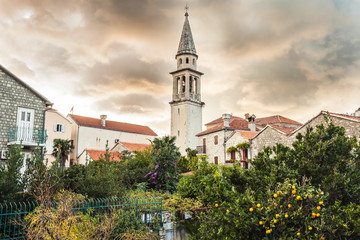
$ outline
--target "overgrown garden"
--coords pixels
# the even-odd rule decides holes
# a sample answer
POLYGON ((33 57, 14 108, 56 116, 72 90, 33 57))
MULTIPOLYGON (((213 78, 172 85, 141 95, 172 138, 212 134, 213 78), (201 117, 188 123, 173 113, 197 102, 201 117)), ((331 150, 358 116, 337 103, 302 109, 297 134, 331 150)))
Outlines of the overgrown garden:
POLYGON ((173 220, 182 225, 187 231, 188 239, 360 239, 360 147, 356 139, 346 136, 345 130, 330 123, 327 127, 321 125, 298 136, 291 149, 282 145, 264 149, 255 159, 250 161, 250 169, 241 169, 237 161, 231 167, 219 166, 208 162, 205 156, 197 156, 193 150, 188 149, 186 157, 180 155, 174 143, 174 138, 168 137, 153 140, 150 150, 133 154, 123 154, 120 162, 111 161, 110 155, 106 153, 100 161, 90 162, 85 166, 76 164, 64 170, 60 150, 58 160, 50 169, 46 169, 40 150, 27 163, 28 169, 21 175, 22 158, 20 145, 11 147, 6 164, 0 168, 0 203, 35 200, 46 202, 63 199, 57 207, 63 214, 46 208, 44 204, 33 213, 27 216, 25 224, 29 229, 29 239, 83 239, 84 235, 88 239, 158 239, 157 234, 135 217, 131 211, 114 211, 106 215, 99 215, 89 212, 74 212, 70 210, 66 200, 74 200, 118 197, 116 198, 162 197, 164 208, 172 213, 173 220), (59 238, 51 238, 42 221, 44 214, 58 233, 63 235, 59 238), (71 224, 59 224, 59 215, 66 222, 71 224), (184 213, 189 213, 192 217, 184 221, 184 213), (192 175, 180 175, 191 170, 192 175), (40 238, 34 232, 43 234, 40 238))

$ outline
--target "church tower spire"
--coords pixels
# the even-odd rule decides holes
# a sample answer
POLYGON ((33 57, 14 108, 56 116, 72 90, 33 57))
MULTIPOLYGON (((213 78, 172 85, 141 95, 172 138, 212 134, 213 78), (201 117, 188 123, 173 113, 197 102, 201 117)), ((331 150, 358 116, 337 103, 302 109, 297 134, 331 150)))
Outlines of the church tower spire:
POLYGON ((186 7, 185 19, 180 39, 178 50, 175 58, 177 61, 177 70, 170 73, 173 78, 173 88, 172 101, 170 102, 171 112, 171 136, 176 136, 176 143, 183 155, 186 155, 186 148, 196 149, 197 143, 197 139, 196 134, 202 131, 202 108, 204 104, 201 100, 201 81, 202 72, 197 71, 197 63, 198 57, 193 39, 189 21, 188 7, 186 7))

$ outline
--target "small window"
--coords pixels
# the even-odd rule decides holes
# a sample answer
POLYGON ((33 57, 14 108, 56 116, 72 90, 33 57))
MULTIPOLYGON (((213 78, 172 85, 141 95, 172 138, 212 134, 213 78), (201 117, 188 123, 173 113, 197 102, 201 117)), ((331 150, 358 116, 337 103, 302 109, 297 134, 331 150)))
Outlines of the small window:
POLYGON ((57 132, 64 132, 65 128, 66 127, 62 124, 55 124, 54 131, 57 132))
POLYGON ((217 145, 218 145, 218 136, 217 134, 214 138, 214 144, 217 145))
POLYGON ((186 58, 186 64, 190 63, 189 62, 189 58, 186 58))
POLYGON ((214 158, 214 163, 217 164, 218 164, 218 157, 216 155, 214 158))
POLYGON ((195 57, 193 60, 193 65, 195 65, 195 57))
POLYGON ((180 131, 178 129, 178 136, 180 136, 180 131))
POLYGON ((182 58, 180 58, 179 61, 180 64, 182 64, 182 58))

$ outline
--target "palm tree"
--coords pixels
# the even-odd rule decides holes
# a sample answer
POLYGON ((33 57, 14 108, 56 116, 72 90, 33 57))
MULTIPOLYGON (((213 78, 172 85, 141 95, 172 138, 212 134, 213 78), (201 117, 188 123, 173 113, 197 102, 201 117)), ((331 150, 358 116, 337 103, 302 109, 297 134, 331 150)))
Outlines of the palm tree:
POLYGON ((60 167, 64 168, 65 167, 65 163, 68 157, 68 156, 72 151, 74 147, 72 144, 71 140, 59 139, 54 139, 53 147, 53 151, 52 155, 59 159, 60 163, 60 167))

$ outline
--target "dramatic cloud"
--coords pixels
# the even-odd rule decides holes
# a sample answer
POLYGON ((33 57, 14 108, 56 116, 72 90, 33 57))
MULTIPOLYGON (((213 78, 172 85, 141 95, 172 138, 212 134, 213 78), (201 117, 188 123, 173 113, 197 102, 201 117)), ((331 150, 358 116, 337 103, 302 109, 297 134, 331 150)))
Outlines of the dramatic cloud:
MULTIPOLYGON (((0 18, 1 45, 0 63, 55 103, 55 107, 65 114, 73 105, 76 114, 97 117, 101 114, 107 114, 109 119, 151 125, 159 134, 169 133, 170 106, 172 91, 172 78, 168 73, 176 69, 175 56, 182 28, 185 1, 171 0, 104 0, 76 1, 16 0, 10 1, 0 0, 0 18)), ((360 70, 360 3, 355 0, 321 0, 317 1, 259 0, 246 1, 230 0, 223 1, 207 0, 190 1, 189 19, 198 55, 198 70, 206 73, 202 78, 202 99, 206 105, 203 111, 205 123, 227 112, 242 116, 247 112, 260 116, 279 114, 304 122, 323 109, 338 112, 352 112, 359 107, 360 70)))

